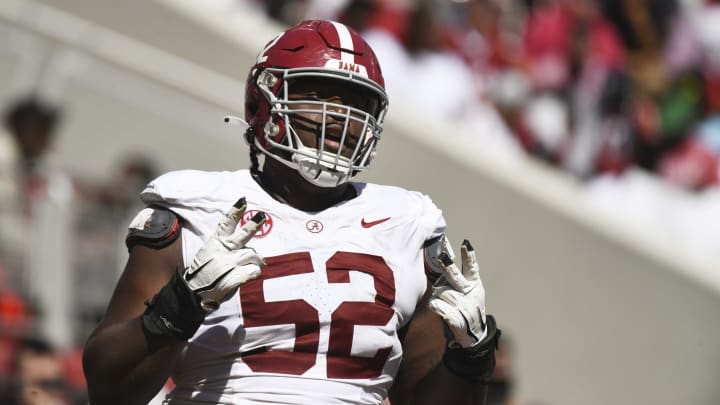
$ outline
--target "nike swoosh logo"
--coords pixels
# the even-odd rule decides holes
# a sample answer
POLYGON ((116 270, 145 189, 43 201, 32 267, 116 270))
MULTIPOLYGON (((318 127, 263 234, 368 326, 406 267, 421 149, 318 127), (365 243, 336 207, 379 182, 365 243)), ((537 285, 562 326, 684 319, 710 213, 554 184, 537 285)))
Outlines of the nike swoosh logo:
POLYGON ((175 326, 168 320, 163 316, 159 316, 160 320, 162 321, 166 328, 179 333, 183 333, 184 331, 180 329, 175 326))
POLYGON ((214 260, 212 258, 199 267, 193 272, 192 273, 188 272, 187 273, 185 276, 185 280, 188 281, 192 280, 203 268, 211 262, 214 260))
POLYGON ((364 228, 369 228, 376 225, 380 224, 392 218, 390 217, 386 217, 388 218, 385 218, 369 222, 366 222, 364 218, 361 219, 361 226, 364 228))

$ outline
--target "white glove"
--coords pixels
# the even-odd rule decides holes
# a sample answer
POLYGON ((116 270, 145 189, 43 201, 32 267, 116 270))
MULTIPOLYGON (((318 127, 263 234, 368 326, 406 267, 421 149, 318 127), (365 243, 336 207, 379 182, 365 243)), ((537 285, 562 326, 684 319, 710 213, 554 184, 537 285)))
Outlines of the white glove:
POLYGON ((486 335, 485 292, 479 273, 479 268, 474 250, 466 239, 461 247, 462 272, 447 253, 443 252, 439 258, 439 263, 444 274, 435 282, 431 299, 429 303, 429 308, 441 317, 452 334, 454 338, 448 341, 450 347, 470 348, 484 339, 486 335))
POLYGON ((240 285, 259 276, 265 261, 255 250, 245 246, 265 221, 265 214, 261 212, 253 216, 253 218, 241 227, 237 226, 247 207, 245 198, 241 198, 223 218, 220 222, 216 231, 198 252, 194 258, 190 267, 184 272, 184 278, 192 291, 200 297, 202 307, 207 311, 212 311, 218 308, 220 303, 234 293, 240 285))

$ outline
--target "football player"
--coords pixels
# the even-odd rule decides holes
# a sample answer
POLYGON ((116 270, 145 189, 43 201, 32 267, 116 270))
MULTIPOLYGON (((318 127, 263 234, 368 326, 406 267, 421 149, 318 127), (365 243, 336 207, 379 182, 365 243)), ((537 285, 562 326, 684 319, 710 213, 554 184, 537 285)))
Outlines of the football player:
POLYGON ((494 367, 494 354, 500 334, 493 317, 485 313, 485 295, 472 245, 465 241, 457 258, 444 235, 446 225, 441 212, 426 195, 394 187, 352 182, 352 177, 368 168, 374 156, 388 106, 380 65, 367 43, 354 30, 333 21, 305 21, 279 34, 260 52, 248 75, 245 114, 252 169, 229 172, 178 171, 153 180, 140 195, 147 205, 131 223, 127 239, 130 257, 105 315, 85 346, 84 365, 92 404, 145 404, 171 376, 176 386, 166 399, 167 404, 381 404, 388 396, 393 404, 482 404, 494 367))

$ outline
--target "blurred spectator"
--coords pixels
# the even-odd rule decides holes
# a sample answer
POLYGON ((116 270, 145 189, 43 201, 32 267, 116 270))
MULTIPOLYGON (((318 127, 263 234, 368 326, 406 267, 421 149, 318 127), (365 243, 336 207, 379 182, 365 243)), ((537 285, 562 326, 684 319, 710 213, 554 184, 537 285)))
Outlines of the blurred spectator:
POLYGON ((49 189, 64 183, 63 179, 51 170, 51 165, 47 159, 60 119, 60 110, 35 96, 30 96, 10 104, 4 115, 4 127, 7 133, 0 133, 0 259, 8 274, 8 283, 16 288, 22 286, 21 273, 23 266, 27 224, 32 212, 34 202, 46 195, 49 189))
POLYGON ((473 69, 487 73, 491 73, 494 68, 506 65, 511 56, 506 54, 506 50, 501 23, 502 12, 501 7, 495 0, 471 0, 466 3, 466 23, 464 29, 453 35, 459 35, 457 47, 473 69))
POLYGON ((397 95, 407 92, 409 80, 408 71, 411 65, 411 60, 403 42, 410 10, 406 8, 381 5, 376 2, 371 3, 352 1, 345 12, 341 13, 342 18, 349 23, 349 26, 359 31, 373 49, 383 67, 383 74, 388 94, 391 100, 397 95), (363 8, 372 4, 373 10, 368 13, 363 8))
POLYGON ((129 222, 130 211, 136 211, 138 193, 156 174, 153 162, 141 156, 130 156, 120 163, 110 180, 99 185, 78 181, 72 182, 50 159, 50 152, 60 120, 60 110, 34 95, 11 104, 5 114, 6 133, 0 133, 0 268, 0 370, 0 381, 4 397, 0 400, 2 404, 65 404, 85 389, 80 352, 72 350, 73 342, 84 342, 90 328, 96 324, 112 293, 112 286, 121 269, 118 263, 124 260, 123 229, 117 225, 129 222), (27 239, 39 236, 55 248, 44 251, 42 255, 28 254, 30 247, 24 244, 27 239), (28 340, 28 336, 48 338, 54 346, 69 350, 67 357, 61 357, 47 344, 40 340, 28 340), (63 323, 67 329, 53 336, 57 322, 63 323), (82 290, 84 294, 71 294, 70 286, 82 290), (67 377, 62 383, 54 378, 58 369, 60 376, 67 377), (48 251, 64 252, 68 257, 61 258, 48 251), (39 367, 45 369, 49 374, 40 375, 39 367), (76 191, 80 199, 71 204, 76 191), (56 238, 62 238, 64 243, 57 243, 56 238), (37 311, 40 316, 36 319, 33 314, 37 311))
POLYGON ((602 145, 611 143, 603 137, 615 135, 613 130, 603 129, 603 120, 610 111, 603 111, 602 98, 609 81, 624 65, 624 53, 619 39, 611 24, 603 16, 596 2, 589 0, 574 1, 535 1, 529 11, 524 34, 525 64, 535 96, 528 104, 522 127, 521 140, 527 151, 550 162, 565 166, 577 174, 583 176, 593 171, 602 145))
POLYGON ((632 79, 634 92, 630 117, 634 132, 634 162, 644 168, 655 171, 664 154, 681 144, 699 118, 702 111, 704 79, 698 70, 702 59, 702 50, 684 14, 675 0, 652 0, 645 2, 625 1, 621 2, 605 1, 604 6, 605 12, 616 27, 628 52, 628 73, 632 79))
POLYGON ((417 107, 428 111, 433 110, 441 119, 456 120, 463 115, 468 104, 473 104, 478 97, 476 82, 469 68, 458 54, 452 51, 447 30, 439 16, 442 10, 434 1, 420 1, 411 9, 400 8, 366 0, 354 0, 340 14, 341 19, 363 34, 375 51, 380 61, 386 67, 383 71, 390 96, 394 94, 412 94, 411 102, 417 107), (438 77, 446 78, 442 85, 438 85, 438 77))
POLYGON ((43 159, 50 147, 53 140, 55 131, 59 122, 60 116, 58 109, 35 96, 30 96, 11 105, 6 113, 5 120, 6 129, 15 137, 18 149, 20 161, 24 173, 31 173, 38 170, 43 163, 43 159))
POLYGON ((526 150, 535 156, 552 163, 558 164, 562 156, 564 155, 570 141, 570 120, 567 106, 560 97, 551 93, 536 95, 527 101, 524 108, 522 119, 524 131, 522 140, 526 150))
POLYGON ((7 283, 9 287, 33 302, 39 315, 37 319, 39 333, 59 345, 67 344, 72 326, 72 320, 66 298, 70 296, 69 250, 64 245, 73 238, 68 229, 72 216, 72 200, 74 193, 72 182, 53 161, 51 152, 61 115, 60 109, 35 95, 31 95, 11 103, 4 114, 5 140, 1 146, 7 149, 0 153, 4 160, 0 167, 7 169, 0 174, 3 194, 0 198, 0 260, 7 273, 7 283), (36 250, 36 245, 45 246, 41 253, 36 250))
POLYGON ((480 142, 489 148, 496 146, 503 150, 517 150, 513 137, 495 107, 484 99, 481 86, 476 75, 453 46, 452 35, 445 24, 457 18, 446 9, 447 5, 430 1, 416 3, 414 8, 405 11, 402 19, 379 18, 383 15, 395 15, 400 11, 395 8, 381 8, 364 35, 383 64, 387 87, 391 100, 396 96, 406 95, 400 98, 409 103, 408 107, 417 109, 439 121, 451 123, 455 132, 444 136, 454 137, 457 142, 472 141, 480 142), (398 21, 404 22, 404 28, 398 31, 398 21))
POLYGON ((585 74, 584 70, 591 68, 601 68, 609 70, 621 66, 624 58, 623 51, 614 29, 601 13, 595 1, 591 0, 577 1, 537 1, 529 12, 524 35, 524 45, 529 74, 537 90, 563 91, 585 74))
POLYGON ((5 116, 5 125, 13 139, 15 144, 13 156, 15 165, 14 174, 19 177, 22 195, 27 213, 30 202, 39 195, 47 191, 49 171, 47 157, 54 140, 55 134, 60 118, 60 113, 57 108, 34 96, 30 96, 11 105, 5 116))
POLYGON ((70 404, 71 399, 63 377, 62 359, 47 342, 36 339, 24 339, 13 354, 12 374, 13 378, 0 398, 2 404, 13 405, 66 405, 70 404))
POLYGON ((404 37, 405 48, 409 54, 411 63, 405 72, 407 79, 404 92, 413 95, 412 100, 416 107, 435 112, 440 118, 450 121, 458 119, 463 113, 463 108, 479 96, 474 78, 464 61, 448 47, 444 29, 433 2, 425 1, 419 3, 410 14, 404 37), (437 82, 438 77, 452 78, 439 86, 437 82))

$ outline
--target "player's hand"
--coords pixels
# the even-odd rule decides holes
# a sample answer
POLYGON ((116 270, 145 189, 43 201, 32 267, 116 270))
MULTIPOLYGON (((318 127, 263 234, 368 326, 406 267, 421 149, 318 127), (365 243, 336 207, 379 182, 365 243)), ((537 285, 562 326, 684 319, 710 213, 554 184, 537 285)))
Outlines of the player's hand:
POLYGON ((434 283, 432 297, 429 303, 430 309, 440 316, 453 336, 449 341, 449 346, 467 348, 472 347, 486 337, 485 293, 483 285, 479 275, 479 267, 476 260, 475 252, 468 240, 462 242, 461 251, 462 270, 455 264, 448 254, 443 252, 438 259, 444 274, 434 283))
POLYGON ((253 248, 245 247, 266 219, 265 214, 261 211, 241 227, 237 226, 247 207, 245 198, 241 198, 225 215, 219 224, 215 232, 195 256, 190 267, 185 272, 183 276, 191 290, 199 297, 201 306, 207 311, 216 310, 221 302, 235 292, 240 285, 259 276, 262 268, 265 264, 264 260, 253 248))

